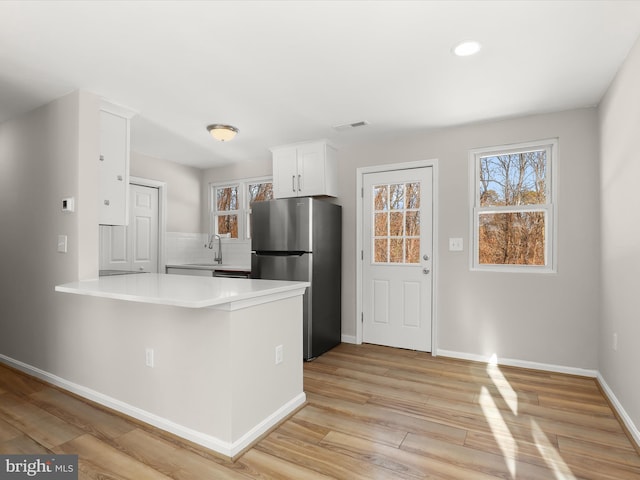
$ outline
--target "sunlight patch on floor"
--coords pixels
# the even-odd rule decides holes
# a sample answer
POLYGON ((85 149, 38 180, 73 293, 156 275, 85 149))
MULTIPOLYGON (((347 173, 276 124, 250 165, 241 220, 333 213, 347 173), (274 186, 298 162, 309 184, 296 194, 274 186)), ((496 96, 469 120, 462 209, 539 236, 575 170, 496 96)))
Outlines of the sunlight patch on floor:
POLYGON ((518 416, 518 395, 504 376, 497 365, 493 364, 488 364, 486 370, 491 379, 505 401, 515 416, 518 416))
POLYGON ((554 474, 556 480, 576 480, 576 478, 571 471, 571 470, 561 457, 559 453, 553 445, 549 441, 547 437, 535 420, 531 419, 531 431, 536 447, 547 465, 554 474))
POLYGON ((512 478, 516 479, 516 461, 518 450, 517 442, 513 437, 508 426, 504 420, 489 391, 484 385, 481 389, 479 402, 488 423, 492 431, 497 443, 503 454, 504 460, 512 478))

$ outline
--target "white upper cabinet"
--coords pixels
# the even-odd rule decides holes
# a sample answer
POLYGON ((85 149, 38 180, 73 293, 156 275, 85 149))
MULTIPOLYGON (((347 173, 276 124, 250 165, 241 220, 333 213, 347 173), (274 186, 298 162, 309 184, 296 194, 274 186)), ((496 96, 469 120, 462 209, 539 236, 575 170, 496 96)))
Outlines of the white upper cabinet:
POLYGON ((99 223, 107 225, 128 225, 128 197, 130 142, 130 122, 131 114, 118 107, 104 104, 100 111, 100 150, 98 170, 99 182, 98 181, 99 223))
POLYGON ((274 197, 279 198, 315 196, 337 196, 337 161, 334 148, 328 145, 326 141, 316 141, 318 142, 303 143, 272 148, 273 162, 273 181, 274 197))

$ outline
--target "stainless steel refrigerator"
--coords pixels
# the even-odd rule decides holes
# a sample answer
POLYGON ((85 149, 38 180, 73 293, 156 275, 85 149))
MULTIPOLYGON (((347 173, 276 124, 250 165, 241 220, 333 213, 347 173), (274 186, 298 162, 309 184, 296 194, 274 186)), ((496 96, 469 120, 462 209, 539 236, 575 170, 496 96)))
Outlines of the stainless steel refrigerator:
POLYGON ((252 205, 251 224, 252 249, 251 260, 251 277, 261 279, 307 281, 311 283, 303 298, 303 351, 305 360, 311 360, 337 345, 341 340, 341 207, 324 200, 306 197, 257 202, 252 205))

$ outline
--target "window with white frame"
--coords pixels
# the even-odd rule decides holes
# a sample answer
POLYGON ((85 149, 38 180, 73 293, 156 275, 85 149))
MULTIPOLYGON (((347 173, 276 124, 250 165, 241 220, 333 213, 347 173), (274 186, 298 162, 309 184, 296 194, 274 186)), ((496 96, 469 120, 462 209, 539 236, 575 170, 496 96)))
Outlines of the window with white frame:
POLYGON ((272 178, 259 178, 257 179, 249 179, 211 185, 211 206, 212 232, 225 238, 240 239, 250 239, 250 227, 251 205, 255 202, 273 199, 272 178))
POLYGON ((472 150, 470 154, 470 180, 472 219, 471 223, 472 253, 472 270, 551 272, 556 271, 556 215, 555 170, 557 151, 557 139, 523 144, 472 150))

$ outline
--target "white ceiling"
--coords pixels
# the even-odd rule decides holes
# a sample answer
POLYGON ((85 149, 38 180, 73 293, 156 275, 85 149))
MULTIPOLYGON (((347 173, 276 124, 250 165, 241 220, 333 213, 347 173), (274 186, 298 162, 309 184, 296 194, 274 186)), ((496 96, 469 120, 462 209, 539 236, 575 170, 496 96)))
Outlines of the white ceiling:
POLYGON ((423 130, 484 120, 597 105, 640 32, 640 1, 594 1, 145 1, 113 2, 89 1, 0 1, 0 122, 82 88, 139 112, 131 124, 134 151, 203 168, 269 157, 269 146, 327 137, 338 146, 383 135, 423 130), (234 141, 220 144, 210 137, 205 127, 212 123, 229 123, 241 129, 234 141), (457 58, 450 49, 462 39, 477 39, 484 47, 476 57, 457 58), (369 126, 338 132, 334 126, 363 120, 370 122, 369 126))

